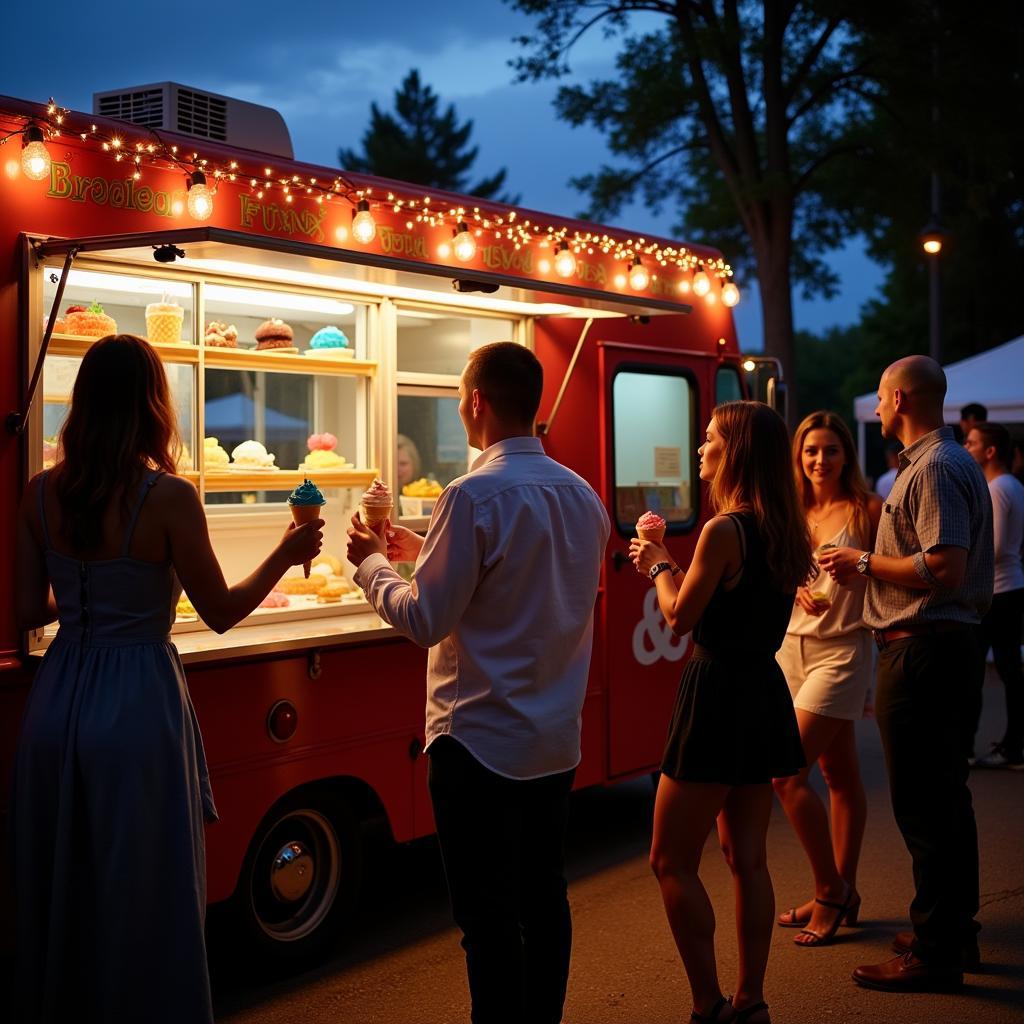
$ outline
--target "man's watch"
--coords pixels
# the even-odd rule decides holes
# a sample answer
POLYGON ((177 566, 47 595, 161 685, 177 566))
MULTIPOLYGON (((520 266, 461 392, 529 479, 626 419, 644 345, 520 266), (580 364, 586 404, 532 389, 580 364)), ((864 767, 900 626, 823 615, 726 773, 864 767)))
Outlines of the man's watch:
POLYGON ((654 581, 661 572, 672 569, 671 563, 664 561, 654 564, 648 573, 650 581, 654 581))
POLYGON ((871 552, 865 551, 858 559, 855 565, 856 571, 860 574, 866 576, 870 576, 870 566, 869 564, 871 552))

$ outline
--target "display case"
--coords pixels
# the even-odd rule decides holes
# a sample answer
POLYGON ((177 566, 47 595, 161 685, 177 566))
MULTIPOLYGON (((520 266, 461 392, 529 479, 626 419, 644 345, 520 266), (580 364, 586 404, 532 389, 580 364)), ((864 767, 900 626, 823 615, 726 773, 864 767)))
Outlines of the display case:
MULTIPOLYGON (((307 581, 298 566, 288 572, 265 603, 243 625, 312 619, 369 610, 352 577, 352 567, 345 563, 346 528, 364 490, 382 470, 374 457, 378 362, 368 354, 382 342, 368 338, 378 318, 377 304, 261 282, 215 280, 190 272, 170 273, 83 260, 70 271, 43 367, 42 399, 31 429, 30 472, 51 466, 58 457, 58 441, 82 357, 101 335, 129 332, 149 339, 166 367, 183 444, 178 470, 194 482, 206 507, 212 543, 229 583, 244 578, 275 544, 291 520, 286 496, 308 475, 326 495, 323 553, 307 581)), ((47 264, 39 268, 37 321, 40 338, 56 294, 61 266, 47 264)), ((205 630, 185 596, 179 606, 174 633, 199 633, 205 630)), ((46 645, 54 629, 36 634, 35 648, 46 645)))

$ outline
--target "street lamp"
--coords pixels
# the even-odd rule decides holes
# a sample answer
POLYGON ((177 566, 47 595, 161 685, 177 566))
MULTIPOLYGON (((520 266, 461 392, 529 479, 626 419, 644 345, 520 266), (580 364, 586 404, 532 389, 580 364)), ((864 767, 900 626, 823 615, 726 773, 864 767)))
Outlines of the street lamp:
MULTIPOLYGON (((941 360, 940 255, 947 237, 938 222, 937 215, 933 214, 932 219, 920 234, 921 247, 929 262, 929 355, 939 363, 941 360)), ((933 206, 937 206, 937 181, 933 181, 933 206)))

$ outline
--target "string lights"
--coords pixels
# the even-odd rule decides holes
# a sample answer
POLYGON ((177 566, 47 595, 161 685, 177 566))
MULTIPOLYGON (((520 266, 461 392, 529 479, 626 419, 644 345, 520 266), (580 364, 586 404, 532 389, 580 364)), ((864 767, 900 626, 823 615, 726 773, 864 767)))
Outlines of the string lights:
POLYGON ((51 156, 45 144, 65 134, 85 143, 94 142, 117 163, 127 163, 132 177, 138 182, 147 167, 178 170, 185 176, 188 214, 199 221, 211 217, 218 188, 231 183, 259 200, 272 195, 289 205, 298 197, 322 203, 348 203, 352 210, 351 228, 336 227, 335 240, 369 246, 379 234, 374 212, 390 211, 409 231, 450 228, 452 237, 436 246, 437 258, 468 263, 477 258, 482 246, 497 244, 536 252, 535 272, 570 279, 578 274, 580 261, 599 254, 623 265, 622 270, 609 276, 613 288, 645 291, 654 284, 682 295, 694 294, 731 307, 739 301, 739 290, 731 280, 733 270, 721 259, 696 254, 686 247, 660 243, 641 237, 617 235, 528 218, 515 209, 451 205, 436 197, 358 186, 343 175, 325 179, 294 173, 282 175, 269 166, 241 167, 236 160, 223 161, 179 152, 179 146, 165 141, 156 130, 137 128, 145 136, 130 140, 123 133, 83 121, 73 126, 64 123, 72 116, 51 99, 44 117, 24 117, 24 124, 0 138, 0 145, 19 133, 23 138, 22 168, 29 179, 42 180, 50 175, 51 156), (712 293, 712 278, 721 283, 720 292, 712 293))

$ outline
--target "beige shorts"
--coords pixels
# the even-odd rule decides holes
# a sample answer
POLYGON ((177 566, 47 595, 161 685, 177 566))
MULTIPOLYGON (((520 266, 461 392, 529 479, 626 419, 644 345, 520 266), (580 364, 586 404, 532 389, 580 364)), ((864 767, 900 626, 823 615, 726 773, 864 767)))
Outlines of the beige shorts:
POLYGON ((827 717, 854 721, 863 717, 866 694, 871 683, 874 669, 873 642, 867 630, 857 630, 851 634, 827 639, 791 634, 787 634, 777 656, 777 660, 786 678, 796 708, 827 717))

